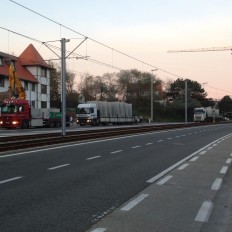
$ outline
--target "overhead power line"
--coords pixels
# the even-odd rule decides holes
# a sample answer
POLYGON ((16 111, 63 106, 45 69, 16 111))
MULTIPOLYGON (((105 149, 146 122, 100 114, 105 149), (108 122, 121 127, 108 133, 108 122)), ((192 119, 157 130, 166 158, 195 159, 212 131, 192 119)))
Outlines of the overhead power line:
POLYGON ((59 25, 59 26, 71 31, 80 35, 94 42, 111 50, 114 52, 118 53, 136 61, 148 66, 154 69, 157 69, 161 71, 171 75, 179 78, 186 79, 186 78, 163 69, 148 63, 130 55, 118 50, 103 43, 97 40, 87 36, 73 29, 58 22, 40 13, 25 6, 13 0, 8 0, 11 2, 29 11, 54 23, 55 24, 59 25))

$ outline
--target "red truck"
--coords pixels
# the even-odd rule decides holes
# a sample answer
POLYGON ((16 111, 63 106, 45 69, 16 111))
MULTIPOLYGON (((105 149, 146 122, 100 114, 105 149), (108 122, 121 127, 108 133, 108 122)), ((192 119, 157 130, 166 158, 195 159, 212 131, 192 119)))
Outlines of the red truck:
MULTIPOLYGON (((20 128, 25 129, 31 127, 60 127, 61 125, 61 113, 59 109, 34 108, 31 108, 28 101, 24 99, 6 99, 1 103, 0 112, 0 126, 4 128, 20 128)), ((66 119, 66 125, 69 126, 69 121, 70 120, 66 119)))

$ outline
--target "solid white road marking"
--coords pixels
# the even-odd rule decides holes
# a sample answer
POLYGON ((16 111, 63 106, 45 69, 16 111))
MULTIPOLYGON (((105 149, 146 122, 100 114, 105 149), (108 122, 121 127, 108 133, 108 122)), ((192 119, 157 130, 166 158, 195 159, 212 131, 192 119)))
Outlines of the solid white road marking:
POLYGON ((190 164, 186 163, 182 165, 178 168, 178 170, 182 170, 186 168, 186 167, 190 164))
POLYGON ((53 170, 57 169, 71 165, 69 164, 64 164, 62 165, 57 166, 49 168, 47 169, 49 170, 53 170))
POLYGON ((142 194, 140 195, 136 198, 120 209, 123 211, 128 211, 130 210, 143 200, 150 194, 142 194))
POLYGON ((154 143, 146 143, 148 144, 144 144, 147 145, 152 145, 154 143))
POLYGON ((107 228, 98 228, 91 231, 92 232, 102 232, 106 231, 107 228))
POLYGON ((189 160, 193 162, 195 161, 200 157, 198 156, 196 156, 191 159, 189 160))
POLYGON ((118 150, 116 151, 112 151, 111 154, 113 154, 118 153, 124 151, 122 150, 118 150))
POLYGON ((232 160, 231 158, 228 158, 226 162, 226 164, 231 164, 232 160))
POLYGON ((208 220, 213 207, 213 203, 209 201, 204 201, 199 211, 198 212, 197 217, 196 215, 195 221, 202 222, 207 222, 208 220))
POLYGON ((213 184, 212 185, 211 190, 215 190, 216 191, 220 189, 222 182, 222 178, 216 178, 213 184))
POLYGON ((228 168, 227 166, 223 166, 220 172, 221 174, 225 174, 227 172, 228 168))
POLYGON ((174 176, 169 175, 165 177, 158 182, 157 181, 157 185, 162 185, 172 178, 174 176))
POLYGON ((91 157, 85 159, 87 160, 90 160, 100 158, 102 156, 95 156, 91 157))
POLYGON ((15 177, 1 181, 0 180, 0 184, 2 184, 12 181, 17 180, 23 178, 23 176, 18 176, 20 177, 15 177))
POLYGON ((135 149, 136 149, 142 146, 134 146, 130 148, 135 149))

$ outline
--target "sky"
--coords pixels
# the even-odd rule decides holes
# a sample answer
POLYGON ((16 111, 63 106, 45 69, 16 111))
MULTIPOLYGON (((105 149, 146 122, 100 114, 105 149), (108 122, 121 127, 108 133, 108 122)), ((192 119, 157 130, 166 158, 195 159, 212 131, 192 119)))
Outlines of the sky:
POLYGON ((65 1, 57 0, 42 0, 38 1, 24 0, 1 0, 0 51, 19 56, 31 42, 43 57, 46 60, 59 58, 60 51, 56 49, 52 53, 42 42, 46 42, 51 45, 61 48, 60 38, 71 39, 66 44, 67 54, 78 46, 84 39, 88 37, 75 51, 74 53, 109 65, 107 66, 100 65, 83 59, 74 59, 74 54, 70 55, 70 59, 67 59, 67 69, 75 73, 77 83, 81 82, 81 77, 86 73, 93 75, 101 75, 108 72, 117 72, 121 69, 131 69, 135 68, 143 72, 149 72, 157 66, 158 70, 154 72, 163 82, 174 81, 179 77, 184 79, 186 78, 196 81, 202 85, 210 97, 220 99, 226 95, 232 96, 232 57, 231 50, 225 51, 205 52, 167 53, 172 50, 197 49, 215 47, 232 47, 232 0, 226 0, 116 0, 69 0, 65 1), (42 17, 32 11, 39 13, 47 18, 42 17))

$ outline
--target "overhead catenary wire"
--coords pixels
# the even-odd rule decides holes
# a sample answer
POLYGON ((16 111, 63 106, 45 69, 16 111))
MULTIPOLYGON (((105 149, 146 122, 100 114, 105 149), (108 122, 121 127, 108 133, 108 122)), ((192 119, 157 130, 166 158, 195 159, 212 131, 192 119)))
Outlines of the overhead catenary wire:
POLYGON ((90 40, 113 51, 120 54, 125 56, 136 61, 146 65, 154 69, 158 69, 158 70, 166 73, 179 78, 186 79, 186 78, 181 76, 165 70, 165 69, 155 66, 139 59, 116 49, 97 40, 85 35, 84 34, 79 32, 52 19, 40 13, 13 0, 8 0, 11 2, 29 11, 54 23, 55 24, 59 25, 59 26, 71 31, 80 35, 86 38, 87 36, 88 40, 90 40))

